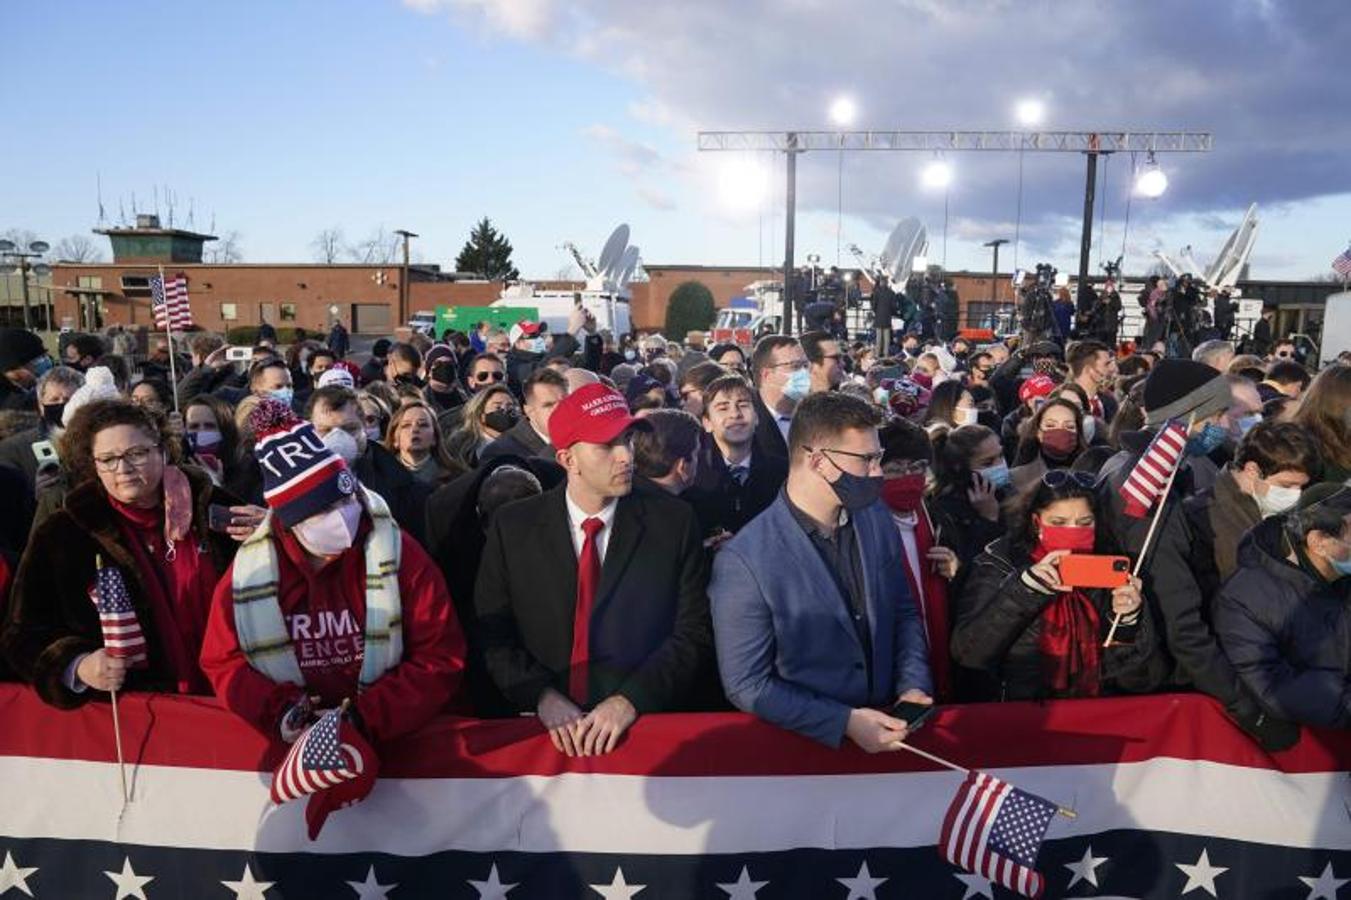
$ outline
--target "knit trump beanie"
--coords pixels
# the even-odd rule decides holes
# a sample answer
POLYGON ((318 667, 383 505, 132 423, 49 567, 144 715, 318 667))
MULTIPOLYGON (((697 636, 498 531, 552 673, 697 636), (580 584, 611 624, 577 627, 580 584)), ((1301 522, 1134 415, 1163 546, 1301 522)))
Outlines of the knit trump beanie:
POLYGON ((287 405, 265 398, 249 416, 248 424, 255 437, 254 454, 262 472, 265 501, 279 521, 289 528, 354 494, 358 483, 342 459, 325 444, 309 422, 299 419, 287 405))

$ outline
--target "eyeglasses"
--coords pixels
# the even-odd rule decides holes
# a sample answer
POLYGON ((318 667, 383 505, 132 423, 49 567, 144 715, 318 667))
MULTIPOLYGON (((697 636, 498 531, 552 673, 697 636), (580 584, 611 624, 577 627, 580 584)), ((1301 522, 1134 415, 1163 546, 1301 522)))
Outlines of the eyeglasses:
POLYGON ((818 450, 824 454, 837 453, 846 456, 864 461, 869 468, 876 464, 880 464, 883 454, 882 450, 870 453, 861 453, 832 448, 815 448, 808 446, 803 447, 809 452, 815 452, 818 450))
POLYGON ((485 371, 482 370, 475 373, 474 377, 477 382, 486 382, 491 381, 496 382, 500 382, 504 380, 505 376, 504 372, 495 370, 485 371))
POLYGON ((767 368, 790 368, 793 370, 806 370, 809 366, 809 361, 806 359, 799 359, 790 361, 770 364, 767 368))
POLYGON ((1042 476, 1042 483, 1052 489, 1058 489, 1072 482, 1076 486, 1088 490, 1094 489, 1097 482, 1096 477, 1091 473, 1066 469, 1057 469, 1049 471, 1042 476))
POLYGON ((160 448, 152 446, 139 446, 128 449, 123 453, 94 457, 94 463, 98 470, 111 473, 119 470, 124 461, 133 469, 139 469, 147 463, 153 453, 160 448))

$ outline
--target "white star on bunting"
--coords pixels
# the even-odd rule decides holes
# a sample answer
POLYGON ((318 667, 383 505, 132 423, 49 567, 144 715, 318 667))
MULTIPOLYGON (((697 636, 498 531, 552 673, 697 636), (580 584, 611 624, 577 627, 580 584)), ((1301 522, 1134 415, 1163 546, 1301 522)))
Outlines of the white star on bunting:
POLYGON ((26 880, 39 871, 38 867, 19 867, 15 862, 10 852, 6 851, 4 862, 0 869, 0 895, 5 895, 10 889, 16 889, 30 897, 34 896, 26 880))
POLYGON ((953 872, 953 876, 964 884, 965 888, 962 900, 970 900, 970 898, 983 896, 993 900, 992 886, 990 880, 977 874, 962 872, 953 872))
POLYGON ((1063 864, 1073 875, 1066 889, 1073 888, 1079 881, 1084 881, 1096 888, 1100 886, 1096 874, 1096 868, 1108 861, 1108 857, 1093 857, 1091 845, 1086 848, 1084 855, 1078 862, 1063 864))
POLYGON ((154 876, 143 876, 137 875, 131 865, 128 857, 124 857, 124 864, 120 873, 105 870, 104 874, 112 880, 117 886, 117 892, 114 900, 124 900, 124 898, 135 898, 135 900, 147 900, 144 890, 145 885, 154 880, 154 876))
POLYGON ((368 873, 364 882, 347 881, 348 886, 358 893, 358 900, 388 900, 388 892, 397 887, 397 883, 386 885, 379 884, 376 878, 373 865, 368 867, 368 873))
POLYGON ((748 867, 743 865, 738 880, 733 883, 720 883, 716 886, 729 895, 730 900, 757 900, 757 891, 767 885, 769 881, 751 881, 748 871, 748 867))
POLYGON ((235 900, 267 900, 266 893, 275 883, 271 882, 256 882, 252 873, 250 866, 247 862, 240 881, 221 881, 222 885, 235 893, 235 900))
POLYGON ((1212 896, 1218 898, 1214 880, 1221 874, 1228 871, 1227 867, 1212 866, 1208 858, 1208 852, 1203 848, 1196 864, 1192 865, 1180 864, 1175 864, 1187 877, 1187 881, 1181 892, 1184 895, 1196 889, 1204 890, 1212 896))
POLYGON ((478 893, 478 900, 507 900, 507 894, 516 887, 517 883, 504 884, 500 881, 497 866, 493 863, 487 880, 483 881, 469 880, 468 882, 478 893))
POLYGON ((887 878, 874 878, 871 874, 865 860, 861 865, 858 875, 853 878, 837 878, 836 880, 850 890, 845 900, 876 900, 876 888, 888 880, 887 878))
POLYGON ((1317 878, 1310 876, 1299 876, 1299 880, 1305 884, 1311 891, 1306 900, 1337 900, 1337 894, 1341 887, 1351 881, 1351 879, 1336 879, 1330 860, 1317 878))
POLYGON ((600 894, 608 900, 630 900, 636 894, 645 889, 646 885, 627 885, 621 868, 617 868, 613 882, 608 885, 589 885, 590 888, 600 894))

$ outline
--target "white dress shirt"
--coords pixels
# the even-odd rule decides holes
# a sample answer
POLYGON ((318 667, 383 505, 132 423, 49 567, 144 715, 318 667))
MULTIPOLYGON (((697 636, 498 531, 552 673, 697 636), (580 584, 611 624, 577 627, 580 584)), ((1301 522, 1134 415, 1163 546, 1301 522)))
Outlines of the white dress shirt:
POLYGON ((586 513, 575 503, 565 489, 566 507, 570 525, 570 530, 575 556, 580 557, 586 536, 582 526, 585 520, 593 517, 601 520, 604 527, 597 533, 596 544, 599 560, 603 565, 613 527, 613 522, 618 501, 612 499, 597 513, 593 516, 586 513))

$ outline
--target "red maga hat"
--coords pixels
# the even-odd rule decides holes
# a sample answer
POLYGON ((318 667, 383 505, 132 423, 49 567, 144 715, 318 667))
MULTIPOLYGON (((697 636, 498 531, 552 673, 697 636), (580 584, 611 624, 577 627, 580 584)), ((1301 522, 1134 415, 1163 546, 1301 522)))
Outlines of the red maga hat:
POLYGON ((550 441, 556 449, 565 449, 578 442, 607 444, 635 425, 646 424, 631 415, 625 398, 615 390, 601 383, 591 383, 571 393, 556 406, 549 420, 550 441))

